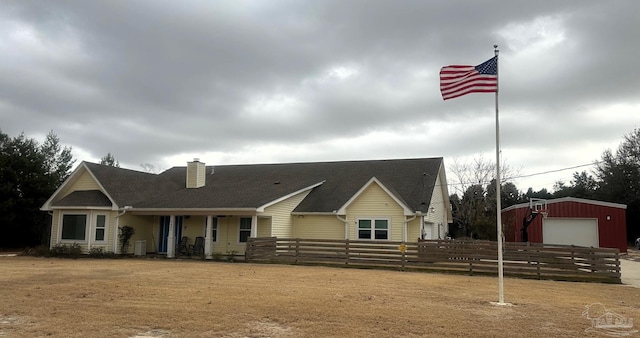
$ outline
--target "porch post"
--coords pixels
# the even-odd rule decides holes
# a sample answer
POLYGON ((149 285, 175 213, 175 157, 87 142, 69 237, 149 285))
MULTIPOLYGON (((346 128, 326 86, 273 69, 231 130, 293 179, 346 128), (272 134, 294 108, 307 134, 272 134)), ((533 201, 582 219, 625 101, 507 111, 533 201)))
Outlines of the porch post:
POLYGON ((212 215, 208 215, 206 219, 205 243, 205 258, 209 260, 212 259, 212 241, 213 233, 212 229, 213 217, 212 215))
POLYGON ((167 258, 174 258, 175 256, 175 215, 171 215, 169 221, 169 227, 167 241, 167 258))
POLYGON ((254 238, 257 237, 257 215, 254 214, 252 217, 251 224, 251 232, 250 237, 254 238))

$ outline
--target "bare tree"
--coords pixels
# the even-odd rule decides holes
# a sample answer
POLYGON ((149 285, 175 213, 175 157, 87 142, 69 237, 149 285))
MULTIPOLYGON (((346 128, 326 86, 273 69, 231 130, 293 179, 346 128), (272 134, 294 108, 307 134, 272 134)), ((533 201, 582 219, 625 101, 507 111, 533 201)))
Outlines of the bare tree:
POLYGON ((140 166, 143 170, 144 172, 157 174, 158 172, 158 170, 155 165, 151 164, 152 163, 144 162, 146 163, 141 163, 140 166))
MULTIPOLYGON (((470 160, 462 162, 458 159, 454 157, 453 164, 449 166, 449 171, 453 176, 449 183, 452 187, 451 191, 461 197, 471 186, 476 185, 487 186, 490 182, 496 178, 496 166, 494 161, 486 160, 482 154, 470 160)), ((500 174, 503 184, 509 182, 509 177, 514 177, 518 175, 519 170, 514 170, 503 161, 500 174)))

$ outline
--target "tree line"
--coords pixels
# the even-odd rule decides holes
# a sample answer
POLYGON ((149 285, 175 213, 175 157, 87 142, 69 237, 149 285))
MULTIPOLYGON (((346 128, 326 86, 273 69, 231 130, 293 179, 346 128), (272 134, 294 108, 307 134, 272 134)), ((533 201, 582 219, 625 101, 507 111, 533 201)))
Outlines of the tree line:
MULTIPOLYGON (((592 172, 574 172, 571 182, 556 181, 552 193, 543 188, 537 192, 530 188, 525 192, 520 192, 512 182, 506 182, 501 185, 501 207, 505 208, 516 204, 528 202, 530 198, 551 199, 565 197, 572 197, 604 201, 627 205, 626 215, 627 223, 627 239, 631 244, 640 234, 640 174, 640 129, 636 129, 625 135, 617 151, 605 150, 601 156, 601 160, 596 162, 592 172)), ((454 220, 454 224, 450 225, 450 236, 493 240, 497 239, 496 218, 496 201, 495 164, 478 157, 470 163, 461 163, 455 162, 450 170, 458 180, 456 192, 450 196, 454 220), (491 182, 485 185, 481 182, 491 182)), ((511 173, 509 167, 501 164, 502 169, 501 176, 508 177, 511 173)))

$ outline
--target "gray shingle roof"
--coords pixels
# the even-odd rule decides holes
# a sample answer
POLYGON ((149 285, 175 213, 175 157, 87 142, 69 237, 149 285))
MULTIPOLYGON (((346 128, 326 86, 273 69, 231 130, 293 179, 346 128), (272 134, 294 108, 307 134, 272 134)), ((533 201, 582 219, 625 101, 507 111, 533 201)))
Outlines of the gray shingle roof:
POLYGON ((322 185, 315 188, 296 208, 294 212, 331 212, 340 208, 365 184, 374 176, 413 211, 427 212, 438 172, 443 160, 439 158, 328 162, 271 164, 206 166, 206 183, 204 187, 193 189, 186 189, 186 167, 174 167, 158 175, 84 162, 109 194, 120 207, 131 204, 134 208, 165 209, 196 208, 256 208, 292 193, 324 181, 322 185))
POLYGON ((101 207, 111 207, 112 205, 111 201, 101 191, 97 190, 89 190, 85 191, 75 191, 66 196, 60 200, 53 203, 52 205, 58 207, 72 206, 101 207))

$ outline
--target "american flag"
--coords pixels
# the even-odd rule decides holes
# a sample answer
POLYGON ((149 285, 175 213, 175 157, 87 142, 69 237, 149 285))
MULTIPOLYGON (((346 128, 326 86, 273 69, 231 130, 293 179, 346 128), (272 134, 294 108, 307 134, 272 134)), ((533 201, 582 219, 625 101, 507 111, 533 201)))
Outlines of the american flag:
POLYGON ((455 98, 469 93, 478 92, 485 93, 498 91, 498 80, 497 73, 498 57, 496 56, 477 66, 459 65, 451 65, 441 68, 440 75, 440 89, 444 100, 455 98))

